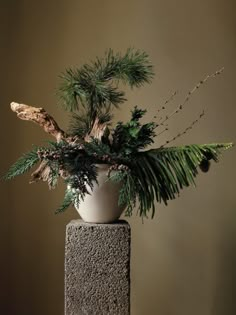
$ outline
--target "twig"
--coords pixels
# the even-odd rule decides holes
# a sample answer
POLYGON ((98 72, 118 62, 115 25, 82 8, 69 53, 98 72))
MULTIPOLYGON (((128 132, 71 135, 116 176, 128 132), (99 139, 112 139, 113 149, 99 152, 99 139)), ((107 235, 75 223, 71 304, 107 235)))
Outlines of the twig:
POLYGON ((193 93, 201 87, 199 86, 201 86, 209 80, 207 79, 213 78, 222 73, 224 69, 224 67, 219 70, 218 70, 214 73, 210 75, 207 75, 203 80, 199 81, 197 85, 191 90, 188 93, 185 98, 183 103, 178 106, 173 112, 165 117, 163 121, 160 122, 160 126, 161 125, 166 121, 172 117, 174 115, 178 113, 184 108, 186 104, 189 100, 193 93))
POLYGON ((170 129, 166 128, 164 129, 160 132, 157 134, 155 135, 158 136, 159 136, 170 129))
POLYGON ((191 130, 196 123, 200 121, 199 120, 203 117, 205 113, 204 110, 202 112, 197 119, 192 122, 191 125, 190 125, 183 131, 179 133, 171 139, 166 141, 163 145, 160 146, 160 148, 162 148, 166 145, 172 142, 178 138, 185 134, 190 130, 191 130))
MULTIPOLYGON (((166 109, 166 105, 173 100, 176 95, 177 95, 177 91, 175 91, 175 92, 171 94, 171 95, 164 103, 157 111, 157 113, 161 112, 161 111, 166 109)), ((154 117, 155 118, 157 118, 156 114, 154 117)), ((160 117, 159 120, 163 118, 161 117, 160 117)))

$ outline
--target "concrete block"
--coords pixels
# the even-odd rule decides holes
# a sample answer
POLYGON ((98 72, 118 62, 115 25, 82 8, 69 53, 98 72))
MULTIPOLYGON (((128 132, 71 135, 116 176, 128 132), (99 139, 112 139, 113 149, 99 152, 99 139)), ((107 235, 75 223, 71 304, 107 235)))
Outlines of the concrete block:
POLYGON ((86 223, 81 220, 73 220, 66 226, 65 263, 65 315, 130 315, 130 226, 126 221, 120 220, 115 223, 109 224, 94 224, 86 223))

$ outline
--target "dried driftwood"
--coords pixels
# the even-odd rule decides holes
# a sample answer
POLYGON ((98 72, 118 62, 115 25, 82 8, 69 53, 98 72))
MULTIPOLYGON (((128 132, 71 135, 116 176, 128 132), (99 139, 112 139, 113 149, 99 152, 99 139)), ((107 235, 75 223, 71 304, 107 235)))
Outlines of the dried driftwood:
POLYGON ((61 129, 59 127, 57 123, 51 115, 50 115, 42 108, 33 107, 28 105, 16 103, 17 102, 13 102, 12 101, 11 106, 12 111, 17 113, 17 117, 23 120, 31 121, 36 123, 42 127, 45 131, 46 132, 55 137, 58 142, 65 139, 66 137, 65 132, 61 129))
MULTIPOLYGON (((17 117, 23 120, 31 121, 37 124, 44 129, 44 131, 56 138, 57 142, 63 141, 62 140, 72 144, 81 141, 77 136, 72 137, 67 135, 59 126, 53 117, 44 109, 31 106, 14 102, 13 101, 10 105, 13 112, 17 113, 17 117)), ((90 142, 92 138, 101 139, 105 132, 107 127, 107 125, 103 123, 101 124, 98 118, 95 118, 93 126, 91 130, 85 137, 82 141, 90 142)), ((31 183, 41 180, 46 181, 49 175, 50 169, 45 161, 42 161, 38 168, 31 174, 32 178, 31 183)), ((60 170, 60 174, 64 179, 68 175, 62 170, 60 170)))

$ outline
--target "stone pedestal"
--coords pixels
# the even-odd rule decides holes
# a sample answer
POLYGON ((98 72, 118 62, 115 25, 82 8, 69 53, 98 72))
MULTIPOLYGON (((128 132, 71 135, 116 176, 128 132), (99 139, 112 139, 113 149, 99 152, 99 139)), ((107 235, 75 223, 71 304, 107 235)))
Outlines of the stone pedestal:
POLYGON ((125 221, 118 221, 112 224, 94 224, 86 223, 80 220, 73 220, 67 225, 66 232, 65 257, 65 315, 130 315, 130 225, 125 221))

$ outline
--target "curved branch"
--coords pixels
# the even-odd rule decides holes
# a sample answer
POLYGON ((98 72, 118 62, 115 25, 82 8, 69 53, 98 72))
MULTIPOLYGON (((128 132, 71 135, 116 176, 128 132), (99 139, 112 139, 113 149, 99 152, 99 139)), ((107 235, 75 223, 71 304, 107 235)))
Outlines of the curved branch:
POLYGON ((98 117, 96 117, 94 123, 90 132, 84 137, 85 142, 92 142, 90 141, 94 138, 100 140, 101 140, 107 128, 107 124, 105 123, 101 123, 98 117))
POLYGON ((60 129, 57 123, 52 116, 47 113, 43 108, 38 108, 30 106, 23 104, 15 103, 17 102, 12 102, 10 105, 13 112, 17 113, 17 117, 23 120, 26 120, 31 121, 36 123, 40 126, 49 134, 55 137, 57 141, 58 142, 66 139, 66 135, 64 131, 60 129))

